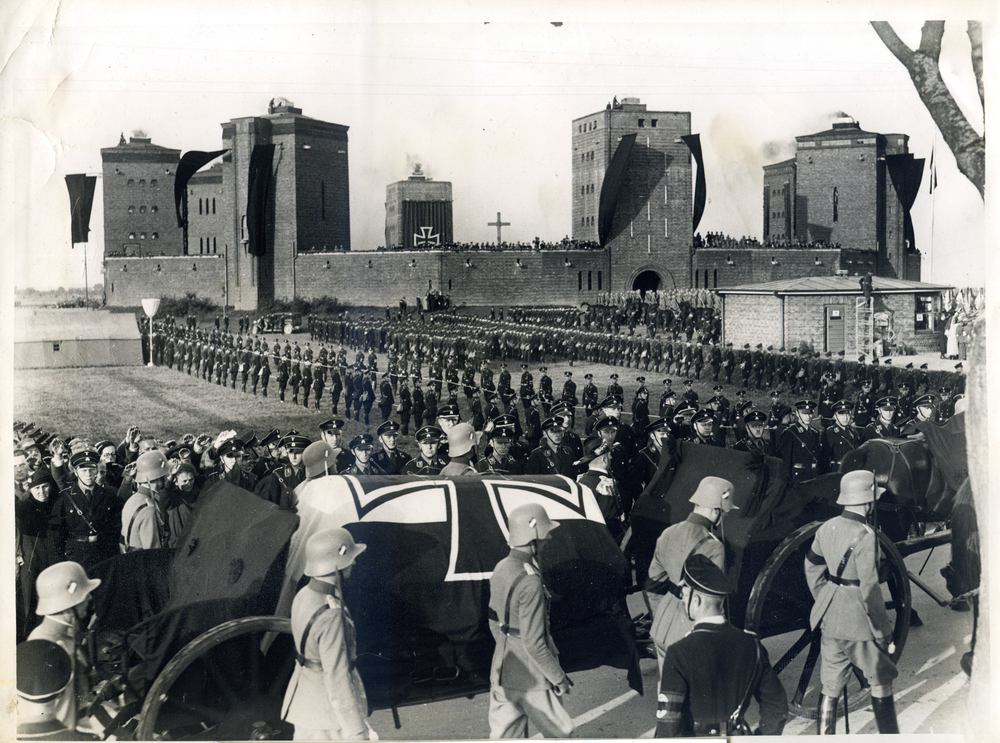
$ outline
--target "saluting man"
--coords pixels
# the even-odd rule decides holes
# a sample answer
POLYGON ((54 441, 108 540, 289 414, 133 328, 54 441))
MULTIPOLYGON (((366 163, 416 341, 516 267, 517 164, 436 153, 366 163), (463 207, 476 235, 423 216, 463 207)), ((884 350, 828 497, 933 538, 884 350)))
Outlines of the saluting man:
POLYGON ((877 534, 867 521, 883 488, 876 488, 874 474, 866 470, 857 470, 842 476, 837 503, 845 507, 842 514, 821 524, 804 561, 806 579, 814 599, 809 626, 821 629, 821 694, 817 734, 835 734, 838 700, 855 667, 863 673, 870 684, 873 710, 879 733, 899 733, 894 705, 892 683, 898 672, 891 656, 895 650, 893 632, 879 583, 877 534))
POLYGON ((569 693, 572 682, 561 667, 549 627, 550 595, 544 584, 537 556, 559 522, 550 519, 542 505, 532 503, 520 506, 511 512, 508 523, 510 554, 497 564, 490 579, 489 625, 496 644, 491 666, 489 720, 491 738, 527 738, 529 720, 544 737, 568 737, 573 733, 574 723, 564 707, 561 697, 569 693))

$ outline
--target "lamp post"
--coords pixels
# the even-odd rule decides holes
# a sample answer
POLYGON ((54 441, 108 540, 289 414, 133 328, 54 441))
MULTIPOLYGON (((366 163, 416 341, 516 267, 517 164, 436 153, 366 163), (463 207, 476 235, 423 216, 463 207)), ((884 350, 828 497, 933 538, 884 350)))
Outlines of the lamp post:
POLYGON ((153 317, 157 314, 161 299, 157 298, 146 298, 141 300, 142 306, 145 313, 149 319, 149 358, 148 367, 153 367, 153 317))

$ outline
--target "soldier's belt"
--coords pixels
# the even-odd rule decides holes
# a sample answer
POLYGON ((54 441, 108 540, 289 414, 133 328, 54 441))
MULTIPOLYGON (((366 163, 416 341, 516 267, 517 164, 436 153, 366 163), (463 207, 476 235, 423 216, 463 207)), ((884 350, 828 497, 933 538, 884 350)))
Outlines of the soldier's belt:
POLYGON ((81 543, 97 543, 100 534, 91 534, 85 537, 69 537, 69 540, 74 542, 81 543))
POLYGON ((839 586, 860 586, 860 581, 856 579, 845 579, 830 574, 828 570, 824 570, 824 575, 827 580, 832 583, 839 586))
POLYGON ((501 622, 495 611, 490 607, 487 612, 489 619, 498 623, 501 633, 509 637, 513 637, 517 638, 521 636, 518 628, 514 628, 501 622))
POLYGON ((816 469, 818 466, 818 464, 814 462, 809 464, 801 463, 796 463, 792 465, 792 469, 816 469))

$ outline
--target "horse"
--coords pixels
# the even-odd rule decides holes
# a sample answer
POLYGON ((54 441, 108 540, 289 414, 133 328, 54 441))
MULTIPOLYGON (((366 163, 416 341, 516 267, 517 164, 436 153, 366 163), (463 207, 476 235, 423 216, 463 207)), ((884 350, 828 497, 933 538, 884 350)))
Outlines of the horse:
POLYGON ((868 470, 874 472, 876 484, 886 490, 877 501, 878 527, 894 542, 905 540, 912 529, 921 531, 923 523, 931 521, 949 521, 955 501, 956 489, 926 440, 872 439, 845 455, 840 468, 842 474, 857 470, 868 470))

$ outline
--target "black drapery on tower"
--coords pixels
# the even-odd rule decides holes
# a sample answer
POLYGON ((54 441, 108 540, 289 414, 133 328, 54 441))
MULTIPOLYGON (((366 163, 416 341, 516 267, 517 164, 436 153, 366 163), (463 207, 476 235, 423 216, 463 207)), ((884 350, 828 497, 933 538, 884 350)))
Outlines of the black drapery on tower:
POLYGON ((921 158, 915 158, 911 152, 906 154, 887 155, 885 159, 888 171, 892 182, 903 210, 904 222, 904 236, 907 246, 907 250, 912 251, 916 249, 913 224, 910 214, 910 210, 915 200, 921 184, 925 160, 921 158))
POLYGON ((186 215, 182 215, 181 207, 186 187, 191 177, 204 166, 221 155, 225 154, 229 150, 220 150, 215 152, 189 151, 182 156, 176 169, 174 188, 175 209, 177 218, 178 227, 184 228, 186 221, 186 215))
POLYGON ((680 138, 688 147, 694 157, 697 168, 693 208, 692 235, 697 229, 706 206, 707 191, 702 152, 699 134, 684 135, 680 138))
POLYGON ((247 206, 246 211, 247 223, 248 253, 261 258, 267 253, 266 228, 267 205, 269 194, 275 145, 271 144, 259 144, 254 146, 250 159, 249 170, 247 206))
POLYGON ((623 183, 627 167, 629 155, 634 145, 636 137, 635 133, 622 135, 606 173, 601 187, 598 214, 598 233, 600 246, 604 248, 610 236, 615 212, 621 187, 623 183))
POLYGON ((65 176, 71 204, 71 231, 73 244, 88 242, 89 225, 96 182, 96 176, 88 176, 84 174, 73 174, 65 176))

